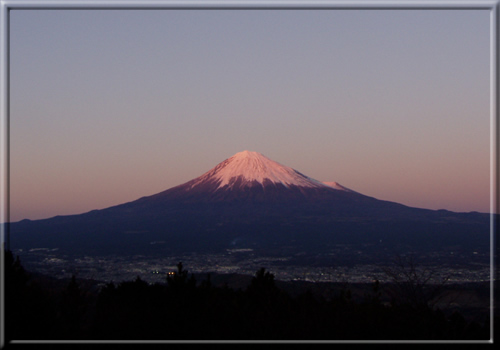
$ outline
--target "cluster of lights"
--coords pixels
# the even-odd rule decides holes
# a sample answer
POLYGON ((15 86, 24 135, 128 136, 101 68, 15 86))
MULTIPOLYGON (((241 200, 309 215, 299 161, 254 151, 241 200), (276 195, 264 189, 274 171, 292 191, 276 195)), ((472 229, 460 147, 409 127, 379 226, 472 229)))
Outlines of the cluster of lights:
MULTIPOLYGON (((166 274, 169 276, 174 276, 176 273, 173 271, 171 271, 166 274)), ((158 274, 161 272, 158 270, 153 270, 152 273, 154 274, 158 274)))

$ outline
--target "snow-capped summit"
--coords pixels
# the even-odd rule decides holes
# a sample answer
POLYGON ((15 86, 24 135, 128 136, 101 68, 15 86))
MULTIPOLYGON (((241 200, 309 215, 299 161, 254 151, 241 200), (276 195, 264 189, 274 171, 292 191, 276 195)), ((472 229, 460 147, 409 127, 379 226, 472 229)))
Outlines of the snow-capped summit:
POLYGON ((152 196, 151 197, 162 201, 177 200, 192 203, 229 201, 239 201, 264 203, 268 200, 286 202, 308 199, 314 201, 320 198, 331 198, 332 195, 336 197, 348 193, 356 193, 336 183, 324 183, 309 177, 296 170, 281 164, 257 152, 245 150, 237 153, 221 162, 211 169, 200 176, 189 181, 152 196))
POLYGON ((260 153, 245 150, 236 154, 220 163, 212 169, 191 182, 191 189, 203 183, 210 182, 217 184, 217 189, 225 188, 230 189, 237 187, 239 188, 250 187, 258 184, 263 187, 266 185, 276 184, 280 184, 287 188, 290 186, 307 187, 311 188, 324 187, 326 186, 321 182, 306 176, 291 168, 278 163, 268 158, 260 153))

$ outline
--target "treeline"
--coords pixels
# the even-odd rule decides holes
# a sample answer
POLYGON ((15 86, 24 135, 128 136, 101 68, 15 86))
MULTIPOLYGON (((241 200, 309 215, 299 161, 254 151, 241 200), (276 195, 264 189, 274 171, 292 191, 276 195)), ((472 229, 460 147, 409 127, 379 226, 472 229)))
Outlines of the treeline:
POLYGON ((375 283, 372 291, 361 300, 355 301, 351 298, 349 289, 342 289, 329 299, 317 296, 308 291, 294 297, 276 286, 274 276, 264 269, 259 269, 245 290, 212 285, 209 274, 202 282, 197 282, 193 274, 189 275, 180 262, 176 273, 168 276, 165 283, 150 284, 138 278, 134 281, 127 281, 117 284, 109 283, 98 290, 89 289, 79 284, 74 276, 68 284, 61 289, 34 279, 22 266, 20 260, 7 251, 5 255, 5 322, 6 340, 122 340, 126 339, 147 340, 398 340, 490 340, 489 321, 482 324, 467 320, 458 312, 449 315, 425 305, 415 305, 395 299, 390 305, 380 301, 380 285, 375 283))

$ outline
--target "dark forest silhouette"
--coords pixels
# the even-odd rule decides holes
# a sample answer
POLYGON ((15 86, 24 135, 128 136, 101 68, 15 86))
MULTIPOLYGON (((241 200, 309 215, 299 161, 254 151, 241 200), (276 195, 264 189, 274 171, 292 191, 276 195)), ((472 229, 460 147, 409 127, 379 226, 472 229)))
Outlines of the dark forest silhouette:
POLYGON ((371 292, 358 302, 352 299, 348 288, 341 289, 332 298, 326 299, 307 291, 294 297, 276 285, 273 274, 263 268, 257 271, 246 289, 234 289, 227 286, 213 286, 209 275, 199 283, 179 262, 177 271, 167 276, 166 283, 151 284, 138 278, 133 281, 125 281, 118 284, 108 283, 98 290, 83 288, 74 276, 64 288, 57 288, 49 283, 34 279, 22 266, 19 257, 15 258, 10 251, 5 251, 5 321, 6 340, 46 339, 53 340, 69 339, 82 340, 121 340, 125 339, 148 340, 390 340, 490 340, 490 322, 481 323, 466 320, 462 314, 455 312, 449 315, 424 303, 410 303, 396 295, 388 305, 380 300, 380 283, 376 281, 371 292))

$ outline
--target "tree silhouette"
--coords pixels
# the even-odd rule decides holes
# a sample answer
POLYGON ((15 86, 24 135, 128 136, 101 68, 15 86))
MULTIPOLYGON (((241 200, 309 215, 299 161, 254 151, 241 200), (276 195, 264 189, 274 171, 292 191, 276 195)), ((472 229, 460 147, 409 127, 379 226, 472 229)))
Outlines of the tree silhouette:
POLYGON ((406 304, 416 308, 423 308, 432 307, 437 298, 442 294, 444 287, 448 280, 449 276, 441 277, 437 276, 437 268, 429 268, 418 266, 417 261, 414 255, 404 256, 399 255, 394 258, 392 266, 383 269, 384 273, 388 276, 393 285, 388 289, 392 297, 392 302, 400 304, 406 304))
POLYGON ((188 280, 188 271, 183 269, 182 261, 177 264, 177 271, 172 274, 167 275, 167 283, 170 288, 177 289, 184 289, 187 287, 193 288, 197 284, 193 274, 191 276, 188 280))
POLYGON ((55 308, 46 290, 34 282, 30 274, 24 269, 18 255, 15 259, 11 251, 4 251, 5 295, 5 336, 6 340, 27 339, 42 339, 53 334, 52 327, 56 322, 56 317, 55 308))
POLYGON ((82 325, 82 317, 85 310, 85 301, 81 290, 77 282, 74 273, 71 279, 65 290, 63 290, 61 297, 61 309, 63 321, 63 326, 66 330, 67 334, 66 334, 69 339, 74 339, 80 337, 79 333, 82 325))
POLYGON ((214 286, 208 275, 207 280, 197 285, 193 276, 179 263, 175 274, 168 276, 167 283, 149 284, 138 277, 133 281, 125 281, 118 284, 108 283, 95 293, 96 302, 92 302, 74 276, 67 285, 57 290, 50 289, 47 284, 36 285, 18 259, 14 259, 12 255, 6 254, 6 301, 7 339, 96 339, 123 340, 127 339, 146 340, 347 340, 393 340, 397 339, 416 340, 426 340, 489 339, 489 325, 470 322, 458 312, 448 316, 441 311, 430 308, 416 308, 408 303, 382 304, 380 292, 383 286, 377 280, 373 285, 373 292, 364 298, 348 297, 346 292, 326 298, 309 290, 292 298, 284 289, 278 287, 274 275, 263 268, 258 270, 245 290, 214 286))

